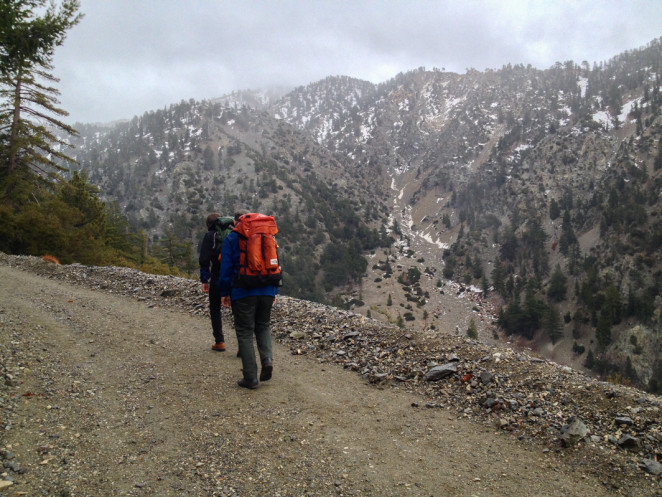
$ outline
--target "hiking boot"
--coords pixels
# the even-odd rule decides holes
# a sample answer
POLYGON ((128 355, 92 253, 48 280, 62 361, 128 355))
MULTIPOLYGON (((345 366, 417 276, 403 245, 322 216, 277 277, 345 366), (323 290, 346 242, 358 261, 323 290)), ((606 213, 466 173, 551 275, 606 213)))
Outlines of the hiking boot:
POLYGON ((217 351, 225 351, 226 349, 225 343, 223 342, 219 342, 212 345, 212 350, 217 351))
POLYGON ((271 379, 273 370, 273 360, 271 359, 267 359, 262 362, 262 369, 260 375, 260 381, 267 381, 271 379))
POLYGON ((258 384, 258 380, 254 379, 255 380, 248 380, 244 378, 242 378, 242 379, 238 381, 238 386, 249 389, 254 389, 258 388, 259 382, 258 384))

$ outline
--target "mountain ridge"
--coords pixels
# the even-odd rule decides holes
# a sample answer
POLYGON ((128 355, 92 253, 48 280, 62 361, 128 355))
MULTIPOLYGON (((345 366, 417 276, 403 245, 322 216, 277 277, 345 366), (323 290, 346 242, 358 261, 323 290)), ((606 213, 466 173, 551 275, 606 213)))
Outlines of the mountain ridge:
MULTIPOLYGON (((197 240, 206 210, 233 211, 237 206, 270 210, 282 220, 283 257, 292 269, 293 294, 355 308, 407 326, 429 326, 430 309, 442 304, 443 281, 451 280, 483 290, 501 309, 498 318, 503 340, 520 338, 559 350, 560 358, 578 368, 588 364, 596 373, 652 389, 662 388, 660 310, 662 263, 660 253, 660 168, 662 41, 658 39, 639 49, 628 51, 593 67, 568 61, 543 70, 517 65, 463 75, 419 68, 377 85, 349 77, 330 77, 296 89, 270 105, 254 109, 216 102, 185 102, 138 117, 104 136, 94 129, 82 129, 80 161, 91 181, 101 186, 107 199, 118 201, 133 225, 150 230, 153 243, 170 226, 179 237, 197 240), (408 271, 429 275, 410 285, 408 271), (386 285, 396 305, 387 305, 386 285)), ((488 338, 496 332, 489 323, 478 330, 488 338)))

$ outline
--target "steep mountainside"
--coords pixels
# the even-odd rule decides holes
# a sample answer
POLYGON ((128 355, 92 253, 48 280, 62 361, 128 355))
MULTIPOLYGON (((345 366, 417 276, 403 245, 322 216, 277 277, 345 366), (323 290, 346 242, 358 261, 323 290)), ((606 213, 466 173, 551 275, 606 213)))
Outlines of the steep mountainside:
POLYGON ((353 158, 358 168, 368 165, 383 173, 392 186, 393 223, 412 230, 404 235, 403 245, 411 260, 403 263, 394 257, 374 266, 378 270, 399 262, 404 280, 402 297, 417 305, 408 307, 412 315, 425 318, 432 284, 413 293, 405 278, 411 269, 439 275, 477 288, 494 290, 503 308, 498 321, 507 335, 521 336, 560 361, 587 366, 620 381, 631 381, 657 390, 662 370, 659 363, 661 254, 662 236, 660 194, 662 162, 660 104, 662 45, 659 40, 593 67, 567 62, 543 71, 521 65, 483 73, 473 71, 460 75, 418 69, 371 89, 360 81, 344 93, 355 97, 353 110, 320 112, 349 82, 329 79, 286 96, 273 112, 314 136, 333 150, 353 158), (433 258, 443 249, 443 264, 433 258))
POLYGON ((285 122, 246 107, 237 109, 218 103, 183 102, 166 110, 146 114, 107 132, 91 127, 82 127, 78 158, 90 181, 101 186, 106 199, 117 202, 132 224, 149 232, 153 244, 168 238, 191 239, 196 243, 202 236, 206 214, 215 211, 230 215, 238 208, 271 212, 278 217, 282 261, 286 271, 288 293, 324 301, 324 291, 352 279, 357 280, 365 270, 364 252, 390 242, 375 229, 386 221, 387 210, 382 200, 387 196, 363 178, 345 174, 351 167, 349 159, 337 156, 285 122))
MULTIPOLYGON (((148 230, 154 242, 171 230, 177 237, 198 240, 206 213, 215 209, 227 213, 239 207, 271 211, 279 217, 285 270, 290 272, 288 289, 291 295, 349 306, 379 318, 433 330, 444 328, 437 319, 445 314, 444 299, 456 291, 451 280, 493 305, 506 338, 519 340, 554 359, 658 391, 662 389, 661 337, 662 235, 660 199, 662 176, 661 116, 662 39, 599 64, 564 62, 545 70, 518 65, 482 72, 471 70, 462 75, 420 68, 378 85, 346 77, 332 77, 292 91, 276 101, 238 95, 212 102, 183 102, 107 130, 83 125, 78 159, 92 182, 99 184, 108 200, 116 200, 134 225, 148 230), (235 103, 260 102, 253 108, 235 103)), ((476 313, 477 333, 488 340, 496 335, 487 318, 476 313)), ((463 333, 468 329, 466 320, 454 325, 463 333)))

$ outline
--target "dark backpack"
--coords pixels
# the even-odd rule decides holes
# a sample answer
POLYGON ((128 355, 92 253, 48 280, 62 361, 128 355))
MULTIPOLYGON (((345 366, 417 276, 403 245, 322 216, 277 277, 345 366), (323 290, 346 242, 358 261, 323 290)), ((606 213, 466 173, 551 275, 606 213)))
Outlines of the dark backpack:
POLYGON ((282 275, 277 252, 278 246, 274 237, 278 230, 274 217, 256 213, 251 213, 243 215, 234 229, 239 235, 240 265, 237 276, 233 284, 240 288, 252 288, 266 286, 282 286, 282 275))
POLYGON ((215 233, 213 247, 214 250, 220 253, 222 247, 223 241, 228 234, 233 230, 234 224, 234 217, 218 217, 214 223, 215 233))

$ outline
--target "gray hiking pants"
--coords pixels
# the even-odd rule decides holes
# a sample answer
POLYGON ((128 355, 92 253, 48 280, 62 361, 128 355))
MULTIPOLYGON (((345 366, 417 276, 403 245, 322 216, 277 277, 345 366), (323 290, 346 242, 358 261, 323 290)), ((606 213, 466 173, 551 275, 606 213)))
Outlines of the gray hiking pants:
POLYGON ((271 330, 270 325, 272 304, 273 306, 274 296, 251 296, 232 301, 232 309, 237 340, 242 361, 243 377, 247 380, 258 380, 258 369, 253 342, 253 335, 257 343, 257 347, 261 362, 273 358, 271 330))

